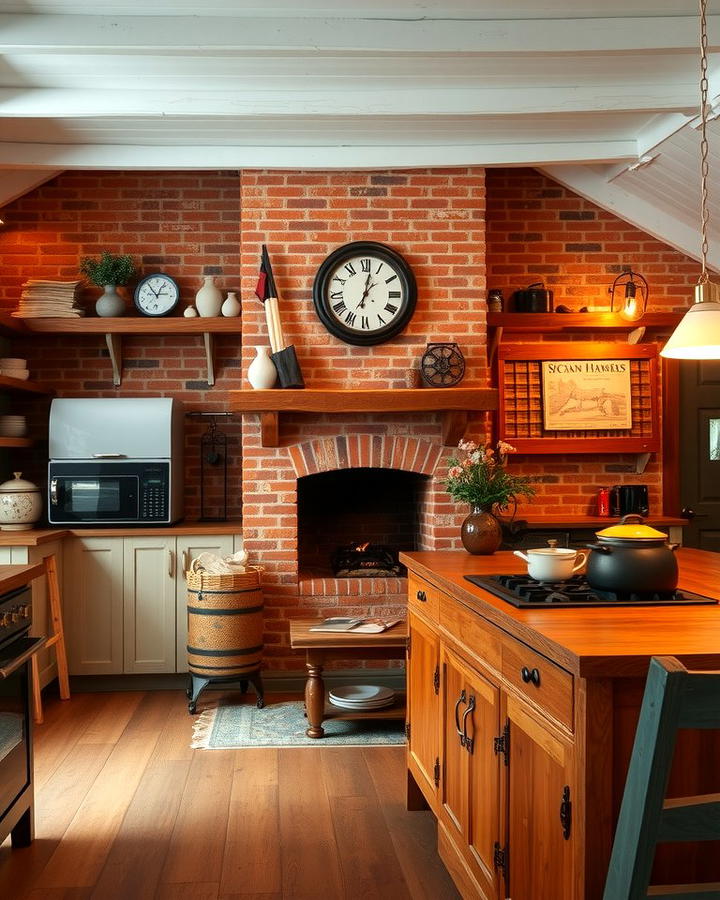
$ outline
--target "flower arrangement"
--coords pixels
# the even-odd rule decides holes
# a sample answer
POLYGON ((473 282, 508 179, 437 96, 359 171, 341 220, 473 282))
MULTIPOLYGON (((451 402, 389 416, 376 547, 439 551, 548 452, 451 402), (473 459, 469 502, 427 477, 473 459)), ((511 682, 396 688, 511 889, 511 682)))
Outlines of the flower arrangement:
POLYGON ((489 443, 479 444, 472 441, 460 441, 458 448, 465 456, 455 455, 449 459, 448 475, 445 484, 448 492, 454 500, 467 503, 491 512, 496 505, 499 509, 505 509, 519 497, 532 497, 536 493, 528 476, 509 475, 505 467, 508 454, 517 451, 509 444, 500 439, 494 449, 489 443))
POLYGON ((86 257, 81 262, 80 271, 89 278, 92 283, 100 287, 107 285, 125 285, 135 275, 135 267, 131 256, 127 255, 114 256, 108 251, 103 251, 99 260, 86 257))

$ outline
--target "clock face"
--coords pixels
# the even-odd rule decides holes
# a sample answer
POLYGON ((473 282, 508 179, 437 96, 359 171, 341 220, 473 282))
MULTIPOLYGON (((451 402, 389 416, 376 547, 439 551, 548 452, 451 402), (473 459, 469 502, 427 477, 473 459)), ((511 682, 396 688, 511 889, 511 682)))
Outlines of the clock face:
POLYGON ((354 242, 336 250, 325 260, 318 271, 313 288, 313 299, 318 316, 330 332, 347 343, 358 345, 371 345, 391 339, 406 326, 414 310, 416 298, 416 284, 411 270, 400 254, 385 245, 374 242, 354 242))
POLYGON ((138 283, 134 295, 134 301, 137 308, 144 314, 150 316, 163 316, 172 311, 179 302, 180 296, 178 285, 171 277, 163 273, 156 273, 145 277, 138 283))

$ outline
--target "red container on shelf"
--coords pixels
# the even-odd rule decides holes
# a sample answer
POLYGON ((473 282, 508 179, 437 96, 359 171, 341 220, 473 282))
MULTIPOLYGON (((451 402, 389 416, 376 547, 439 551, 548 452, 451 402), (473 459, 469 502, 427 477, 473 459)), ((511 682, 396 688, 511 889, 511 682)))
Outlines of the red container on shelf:
POLYGON ((606 517, 610 517, 610 489, 607 487, 603 487, 598 491, 597 500, 597 512, 598 516, 606 517))

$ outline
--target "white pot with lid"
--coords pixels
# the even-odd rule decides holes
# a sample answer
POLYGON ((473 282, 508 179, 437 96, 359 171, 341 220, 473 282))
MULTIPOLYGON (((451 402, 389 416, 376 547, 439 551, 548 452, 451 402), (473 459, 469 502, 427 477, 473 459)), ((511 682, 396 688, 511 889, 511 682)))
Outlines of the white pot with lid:
POLYGON ((548 547, 546 548, 530 549, 525 552, 519 551, 514 551, 514 555, 524 560, 527 564, 528 573, 530 577, 540 582, 551 583, 568 580, 585 564, 587 557, 586 553, 567 548, 548 547))
POLYGON ((21 478, 22 472, 13 472, 14 478, 0 484, 0 530, 16 531, 25 530, 30 530, 39 519, 42 513, 42 501, 40 489, 33 483, 21 478))

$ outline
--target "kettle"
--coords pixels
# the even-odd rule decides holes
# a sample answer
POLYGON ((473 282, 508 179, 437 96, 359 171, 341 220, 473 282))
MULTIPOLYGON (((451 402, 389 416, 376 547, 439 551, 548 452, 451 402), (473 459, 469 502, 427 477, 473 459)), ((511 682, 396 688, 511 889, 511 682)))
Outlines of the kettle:
POLYGON ((525 289, 515 291, 513 295, 513 308, 514 312, 525 313, 545 313, 553 311, 553 291, 545 288, 543 282, 535 282, 525 289))

